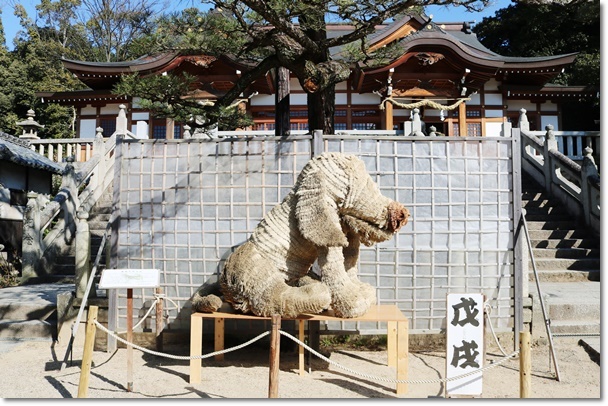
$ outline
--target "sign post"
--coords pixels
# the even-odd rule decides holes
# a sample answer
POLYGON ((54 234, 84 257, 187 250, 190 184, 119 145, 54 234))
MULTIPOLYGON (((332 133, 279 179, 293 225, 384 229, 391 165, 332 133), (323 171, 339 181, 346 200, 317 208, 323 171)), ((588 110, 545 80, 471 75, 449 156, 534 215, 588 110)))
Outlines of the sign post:
POLYGON ((127 288, 127 334, 126 339, 129 344, 127 344, 127 391, 133 392, 133 348, 131 344, 133 340, 133 288, 156 288, 160 287, 160 270, 156 269, 105 269, 102 273, 99 285, 99 289, 116 289, 127 288))
MULTIPOLYGON (((484 323, 483 314, 484 294, 447 294, 447 328, 446 375, 448 379, 478 370, 483 367, 484 351, 484 323)), ((462 378, 446 382, 446 393, 448 397, 452 395, 467 396, 479 396, 482 392, 482 371, 462 378)))

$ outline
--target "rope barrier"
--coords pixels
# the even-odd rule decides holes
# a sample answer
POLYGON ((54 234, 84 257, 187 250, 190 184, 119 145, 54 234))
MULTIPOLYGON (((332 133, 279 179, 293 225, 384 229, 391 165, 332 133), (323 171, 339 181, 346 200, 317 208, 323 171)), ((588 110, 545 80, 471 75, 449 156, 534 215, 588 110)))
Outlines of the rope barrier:
MULTIPOLYGON (((354 375, 377 381, 392 383, 422 384, 443 383, 456 380, 485 371, 498 366, 510 359, 519 354, 519 350, 515 351, 502 359, 487 366, 455 377, 431 380, 400 380, 384 378, 361 373, 344 366, 324 356, 290 334, 282 330, 278 330, 280 334, 285 336, 303 347, 318 357, 327 362, 354 375)), ((269 330, 244 343, 230 348, 198 356, 180 356, 153 351, 127 341, 106 328, 96 320, 93 320, 96 326, 106 333, 124 344, 132 347, 146 353, 162 357, 180 360, 203 359, 237 350, 245 347, 253 343, 270 334, 269 330)))
POLYGON ((392 383, 420 384, 439 383, 443 383, 464 378, 498 366, 519 353, 519 350, 513 352, 513 353, 497 362, 471 372, 454 377, 434 380, 400 380, 384 378, 366 374, 360 373, 347 367, 343 366, 338 363, 333 361, 319 353, 288 333, 287 333, 279 329, 279 333, 289 338, 305 348, 318 357, 331 364, 350 373, 369 379, 385 382, 392 383))
POLYGON ((109 335, 115 338, 119 341, 143 352, 162 357, 180 360, 203 359, 241 349, 270 334, 271 332, 267 331, 244 343, 234 347, 198 356, 181 356, 163 353, 147 349, 138 345, 131 343, 112 332, 106 328, 96 320, 94 322, 96 326, 109 335))
MULTIPOLYGON (((133 330, 136 330, 145 320, 156 306, 161 299, 167 300, 171 302, 175 307, 175 309, 168 309, 165 307, 164 309, 167 314, 166 317, 168 320, 168 312, 171 310, 179 309, 177 303, 170 298, 165 295, 167 294, 162 294, 154 293, 155 300, 146 313, 140 321, 134 326, 133 325, 133 330)), ((127 331, 120 331, 122 332, 117 332, 117 334, 126 334, 127 331)))

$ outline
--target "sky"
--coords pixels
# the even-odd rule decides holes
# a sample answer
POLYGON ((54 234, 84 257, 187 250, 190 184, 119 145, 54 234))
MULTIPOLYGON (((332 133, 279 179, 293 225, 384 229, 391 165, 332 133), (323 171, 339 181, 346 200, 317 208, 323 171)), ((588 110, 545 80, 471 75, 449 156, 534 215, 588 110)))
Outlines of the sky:
MULTIPOLYGON (((462 7, 433 6, 427 7, 427 14, 432 14, 435 22, 473 21, 480 22, 485 17, 494 15, 496 10, 507 7, 511 2, 511 0, 491 0, 491 5, 485 9, 482 13, 469 13, 462 7)), ((23 0, 17 2, 13 0, 0 0, 0 7, 2 11, 2 21, 5 33, 6 43, 9 49, 13 49, 13 40, 20 28, 18 19, 13 14, 13 9, 12 4, 19 3, 25 7, 30 18, 34 19, 36 14, 35 6, 41 1, 37 0, 23 0)), ((193 5, 197 5, 202 3, 192 0, 182 0, 177 2, 173 1, 170 4, 175 5, 179 8, 184 8, 193 5)))

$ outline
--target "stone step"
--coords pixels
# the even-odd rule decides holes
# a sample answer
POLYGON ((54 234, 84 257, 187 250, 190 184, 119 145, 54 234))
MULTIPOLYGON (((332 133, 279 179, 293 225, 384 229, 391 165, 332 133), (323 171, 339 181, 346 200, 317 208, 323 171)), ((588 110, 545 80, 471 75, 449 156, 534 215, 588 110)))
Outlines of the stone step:
POLYGON ((524 204, 522 205, 526 212, 526 219, 530 220, 529 216, 536 215, 549 215, 558 216, 562 217, 567 218, 571 217, 571 215, 563 205, 556 206, 546 205, 541 207, 532 205, 528 206, 524 204))
POLYGON ((595 334, 600 333, 600 324, 599 320, 551 320, 550 326, 552 334, 595 334))
POLYGON ((533 248, 584 248, 599 249, 599 241, 590 239, 576 239, 567 238, 563 239, 531 239, 531 244, 533 248))
MULTIPOLYGON (((543 269, 537 271, 540 282, 548 283, 549 282, 554 283, 577 282, 587 282, 591 281, 600 282, 600 269, 588 270, 541 270, 543 269)), ((535 281, 534 274, 531 266, 530 265, 529 280, 531 282, 535 281)))
MULTIPOLYGON (((601 283, 597 282, 583 281, 578 282, 562 283, 540 282, 540 289, 545 301, 549 317, 553 320, 584 320, 582 319, 600 320, 601 312, 601 283)), ((536 293, 537 289, 531 286, 530 290, 536 293)))
POLYGON ((544 214, 546 213, 531 214, 527 213, 525 217, 529 226, 533 222, 551 222, 568 221, 572 221, 572 216, 564 216, 558 213, 554 213, 544 214))
POLYGON ((580 226, 580 222, 575 220, 549 220, 535 221, 531 221, 527 219, 528 230, 573 230, 580 226))
POLYGON ((52 302, 42 303, 22 301, 16 301, 12 303, 0 303, 0 313, 2 316, 2 321, 12 321, 35 320, 46 320, 56 311, 56 307, 52 302))
MULTIPOLYGON (((580 258, 576 259, 568 258, 535 258, 535 261, 537 270, 544 270, 548 271, 555 270, 600 270, 600 258, 580 258)), ((532 264, 530 260, 528 269, 532 269, 532 264)))
POLYGON ((599 261, 600 255, 600 250, 596 248, 590 249, 592 248, 534 248, 533 251, 535 259, 546 258, 563 258, 576 259, 585 258, 598 259, 599 261))
POLYGON ((530 240, 545 240, 554 239, 558 240, 565 239, 584 239, 589 237, 588 233, 585 229, 562 230, 537 230, 529 229, 530 240))
POLYGON ((0 339, 22 340, 27 339, 45 339, 52 340, 56 335, 56 323, 40 320, 7 321, 2 320, 0 323, 0 339))

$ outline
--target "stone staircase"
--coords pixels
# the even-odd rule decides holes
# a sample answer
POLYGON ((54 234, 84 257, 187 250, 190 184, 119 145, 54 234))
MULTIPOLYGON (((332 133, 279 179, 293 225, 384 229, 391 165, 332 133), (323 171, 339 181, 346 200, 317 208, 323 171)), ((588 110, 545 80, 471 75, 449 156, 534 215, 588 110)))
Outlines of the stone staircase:
MULTIPOLYGON (((58 296, 62 295, 70 297, 75 290, 75 255, 73 243, 69 254, 58 259, 54 267, 54 274, 44 278, 37 278, 36 282, 21 286, 0 289, 0 340, 56 340, 58 336, 58 296)), ((89 225, 91 233, 91 266, 93 266, 105 230, 110 217, 112 202, 112 189, 111 185, 98 201, 91 211, 89 219, 89 225)), ((105 253, 103 253, 97 271, 97 283, 102 269, 106 268, 105 253)), ((71 300, 70 307, 80 305, 80 300, 71 300)), ((70 310, 72 313, 78 310, 76 306, 70 310)), ((106 246, 110 245, 108 236, 106 246)), ((98 302, 103 299, 99 297, 98 302)))
MULTIPOLYGON (((572 218, 561 204, 551 199, 540 185, 524 173, 522 177, 522 205, 526 211, 526 218, 540 285, 553 334, 600 334, 600 243, 599 238, 586 229, 581 221, 572 218)), ((540 306, 531 259, 528 264, 530 285, 528 290, 533 298, 533 337, 546 336, 544 321, 540 306)))

